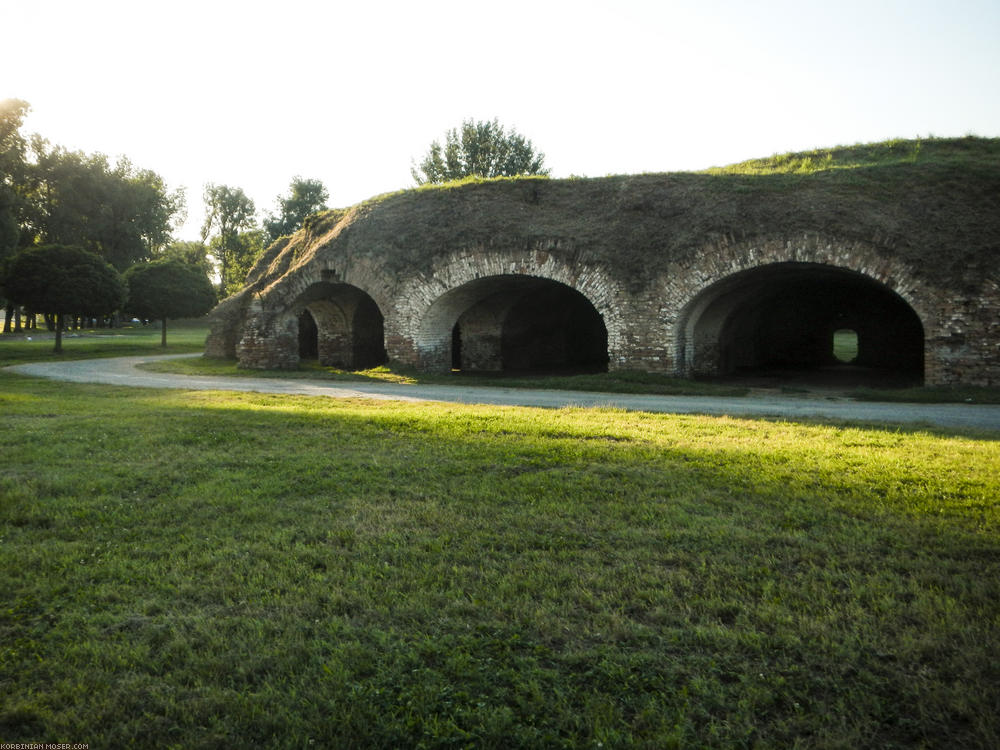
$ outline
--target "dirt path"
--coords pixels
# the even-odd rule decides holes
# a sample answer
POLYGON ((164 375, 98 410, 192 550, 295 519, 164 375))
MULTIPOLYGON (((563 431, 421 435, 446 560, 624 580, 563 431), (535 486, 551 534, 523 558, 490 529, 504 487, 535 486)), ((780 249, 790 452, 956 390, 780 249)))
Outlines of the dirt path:
POLYGON ((74 382, 191 390, 223 390, 334 397, 532 406, 554 408, 566 406, 606 406, 646 412, 720 414, 734 416, 773 416, 792 420, 813 417, 886 423, 923 424, 952 428, 976 428, 1000 431, 1000 405, 930 404, 909 404, 858 402, 846 399, 755 393, 743 398, 623 394, 450 385, 402 385, 383 383, 362 383, 338 384, 327 381, 241 377, 207 377, 157 373, 136 369, 138 364, 165 358, 161 355, 15 365, 5 369, 22 374, 74 382))

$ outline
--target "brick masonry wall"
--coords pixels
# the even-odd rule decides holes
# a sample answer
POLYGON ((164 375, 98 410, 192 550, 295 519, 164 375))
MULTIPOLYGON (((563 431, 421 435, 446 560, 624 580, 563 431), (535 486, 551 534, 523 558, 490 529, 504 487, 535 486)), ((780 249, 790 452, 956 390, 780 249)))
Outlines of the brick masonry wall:
POLYGON ((430 266, 410 268, 403 276, 387 272, 376 256, 349 256, 335 243, 319 250, 311 260, 265 286, 222 305, 205 350, 214 356, 236 356, 244 368, 295 368, 298 363, 297 316, 312 288, 326 281, 352 285, 372 298, 385 318, 385 346, 390 360, 439 371, 450 367, 451 328, 471 299, 462 292, 493 277, 528 276, 562 283, 585 296, 601 316, 608 332, 609 368, 683 374, 697 371, 697 363, 718 361, 717 342, 690 342, 690 324, 708 299, 726 290, 734 275, 779 264, 797 263, 850 271, 874 281, 904 300, 915 312, 924 328, 926 384, 1000 385, 1000 288, 995 280, 973 279, 955 290, 930 287, 916 270, 906 266, 887 248, 871 242, 804 234, 793 237, 768 237, 751 240, 720 239, 644 278, 622 278, 620 270, 579 259, 582 254, 567 240, 548 240, 517 247, 472 245, 435 256, 430 266))

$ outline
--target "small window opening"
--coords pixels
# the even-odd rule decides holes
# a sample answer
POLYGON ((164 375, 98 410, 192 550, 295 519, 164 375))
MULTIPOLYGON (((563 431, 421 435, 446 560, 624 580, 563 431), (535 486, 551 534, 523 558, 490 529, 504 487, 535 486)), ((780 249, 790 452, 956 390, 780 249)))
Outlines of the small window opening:
POLYGON ((833 332, 833 355, 836 360, 842 363, 850 363, 856 361, 858 354, 858 335, 856 331, 852 329, 839 329, 833 332))

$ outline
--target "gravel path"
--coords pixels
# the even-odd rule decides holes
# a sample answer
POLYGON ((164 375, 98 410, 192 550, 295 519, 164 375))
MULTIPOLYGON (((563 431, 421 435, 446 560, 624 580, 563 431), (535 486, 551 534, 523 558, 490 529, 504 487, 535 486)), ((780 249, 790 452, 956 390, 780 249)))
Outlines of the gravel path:
POLYGON ((909 404, 858 402, 847 399, 775 394, 754 394, 741 398, 623 394, 450 385, 402 385, 383 383, 361 383, 337 384, 326 381, 240 377, 207 377, 157 373, 136 369, 138 364, 179 355, 167 355, 34 363, 12 366, 5 369, 23 374, 74 382, 191 390, 224 390, 335 397, 531 406, 555 408, 565 406, 608 406, 646 412, 720 414, 735 416, 771 416, 789 419, 815 417, 888 423, 915 423, 953 428, 976 428, 1000 431, 1000 405, 932 404, 909 404))

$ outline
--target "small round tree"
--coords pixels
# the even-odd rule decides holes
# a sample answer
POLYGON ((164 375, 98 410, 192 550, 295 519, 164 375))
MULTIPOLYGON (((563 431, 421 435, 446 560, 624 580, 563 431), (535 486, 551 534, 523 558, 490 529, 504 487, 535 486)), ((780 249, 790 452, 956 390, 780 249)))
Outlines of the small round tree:
POLYGON ((128 285, 128 297, 125 307, 127 311, 141 318, 162 320, 161 346, 167 347, 167 320, 200 316, 210 311, 216 302, 215 292, 208 278, 200 269, 177 260, 164 260, 132 266, 124 274, 128 285))
POLYGON ((125 300, 126 287, 119 273, 99 256, 80 247, 60 245, 42 245, 23 250, 15 256, 8 269, 4 284, 6 293, 12 301, 34 312, 55 314, 56 318, 55 353, 62 353, 62 333, 65 315, 69 314, 96 317, 119 310, 125 300))

